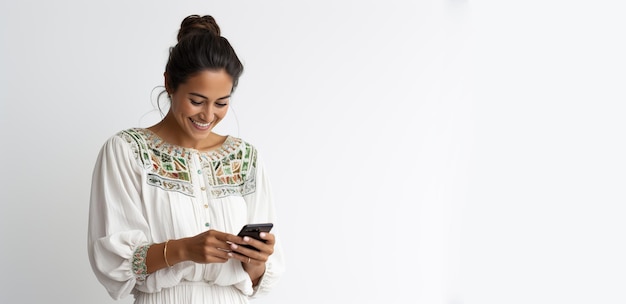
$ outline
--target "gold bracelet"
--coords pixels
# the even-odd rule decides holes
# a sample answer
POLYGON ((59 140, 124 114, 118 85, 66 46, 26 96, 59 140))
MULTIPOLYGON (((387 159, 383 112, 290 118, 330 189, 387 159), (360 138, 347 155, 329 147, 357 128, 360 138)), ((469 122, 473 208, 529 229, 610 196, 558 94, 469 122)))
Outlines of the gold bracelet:
POLYGON ((168 239, 165 243, 164 250, 163 249, 163 254, 165 262, 168 267, 172 267, 171 266, 168 262, 167 257, 167 246, 169 241, 168 239))

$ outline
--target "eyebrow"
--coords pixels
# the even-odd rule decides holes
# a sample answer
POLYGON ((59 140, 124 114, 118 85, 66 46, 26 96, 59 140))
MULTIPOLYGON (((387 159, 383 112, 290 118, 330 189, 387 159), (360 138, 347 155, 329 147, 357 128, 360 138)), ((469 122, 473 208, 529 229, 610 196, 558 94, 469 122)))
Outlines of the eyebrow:
MULTIPOLYGON (((209 98, 203 95, 198 93, 191 92, 188 94, 203 98, 207 100, 209 100, 209 98)), ((231 95, 226 95, 228 96, 224 96, 216 99, 216 101, 226 99, 231 97, 231 95)))

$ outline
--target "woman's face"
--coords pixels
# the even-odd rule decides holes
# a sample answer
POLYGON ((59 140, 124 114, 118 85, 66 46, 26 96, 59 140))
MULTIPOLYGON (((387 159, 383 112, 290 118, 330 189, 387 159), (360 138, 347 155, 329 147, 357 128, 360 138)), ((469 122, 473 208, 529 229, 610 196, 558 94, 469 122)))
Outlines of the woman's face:
POLYGON ((212 146, 207 141, 212 129, 225 117, 229 106, 230 96, 232 90, 233 84, 232 78, 223 70, 214 71, 206 70, 196 74, 189 78, 186 82, 179 85, 175 92, 171 93, 171 104, 170 113, 175 119, 182 131, 178 138, 184 145, 197 148, 201 147, 212 146))

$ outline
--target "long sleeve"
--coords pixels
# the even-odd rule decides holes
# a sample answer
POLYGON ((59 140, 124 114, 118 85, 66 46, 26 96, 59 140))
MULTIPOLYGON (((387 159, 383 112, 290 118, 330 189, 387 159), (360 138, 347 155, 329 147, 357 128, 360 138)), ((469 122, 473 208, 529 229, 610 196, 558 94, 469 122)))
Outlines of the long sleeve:
POLYGON ((248 205, 248 223, 254 223, 271 222, 275 224, 272 232, 276 237, 276 243, 274 247, 274 252, 269 258, 266 264, 266 270, 261 280, 254 290, 252 297, 260 296, 267 293, 273 288, 280 278, 285 270, 285 260, 283 251, 281 245, 280 232, 281 228, 277 216, 273 199, 271 185, 263 163, 261 158, 257 157, 256 164, 257 164, 255 180, 256 180, 256 191, 244 197, 248 205))
POLYGON ((104 286, 112 298, 119 299, 130 294, 140 278, 133 268, 133 260, 135 251, 141 247, 149 244, 149 227, 142 213, 140 189, 141 172, 138 165, 133 156, 133 152, 121 137, 114 136, 105 143, 98 156, 93 172, 89 214, 88 241, 88 252, 91 265, 97 278, 104 286))

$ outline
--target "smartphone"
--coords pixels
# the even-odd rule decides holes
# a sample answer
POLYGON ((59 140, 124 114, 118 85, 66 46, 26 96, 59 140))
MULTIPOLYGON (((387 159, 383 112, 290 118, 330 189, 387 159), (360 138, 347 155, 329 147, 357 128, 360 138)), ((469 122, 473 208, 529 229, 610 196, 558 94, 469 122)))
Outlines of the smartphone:
MULTIPOLYGON (((241 237, 247 236, 264 242, 266 241, 260 238, 260 232, 269 232, 273 227, 273 223, 259 223, 257 224, 247 224, 243 226, 241 230, 237 235, 241 237)), ((247 248, 260 251, 254 247, 250 245, 240 245, 247 248)))

